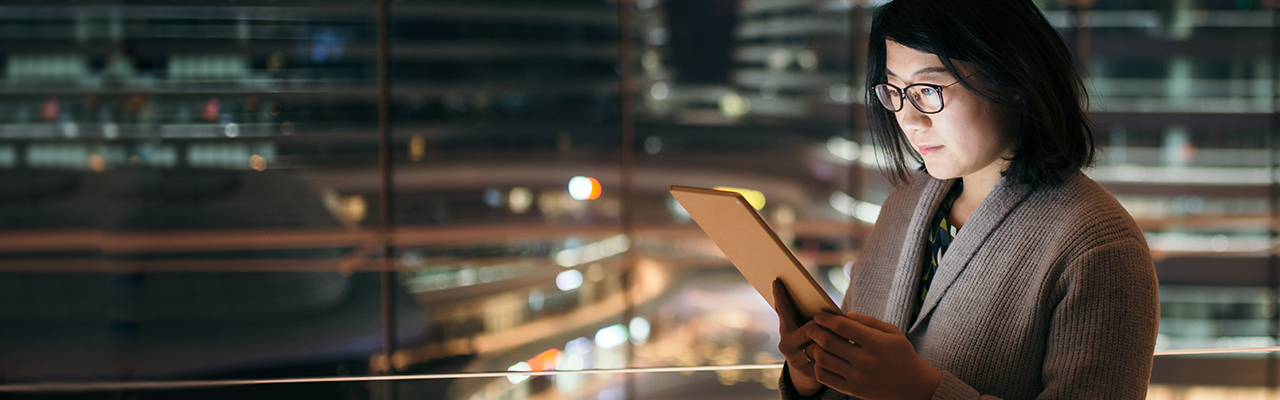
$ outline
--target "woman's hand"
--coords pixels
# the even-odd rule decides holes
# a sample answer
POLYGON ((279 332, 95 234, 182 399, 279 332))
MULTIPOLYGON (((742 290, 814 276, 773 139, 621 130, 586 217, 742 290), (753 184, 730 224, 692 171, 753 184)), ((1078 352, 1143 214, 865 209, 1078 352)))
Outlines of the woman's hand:
POLYGON ((822 388, 822 384, 815 378, 814 360, 810 357, 816 347, 810 339, 808 331, 819 326, 810 321, 801 326, 794 305, 785 287, 780 280, 775 280, 773 284, 773 291, 775 310, 779 317, 779 329, 781 336, 778 348, 787 361, 788 371, 792 385, 801 396, 811 396, 822 388))
POLYGON ((893 325, 868 316, 851 313, 844 316, 821 312, 814 319, 816 325, 807 330, 811 339, 818 346, 809 352, 815 361, 815 376, 819 382, 848 395, 869 399, 931 399, 942 375, 918 355, 907 338, 893 325))

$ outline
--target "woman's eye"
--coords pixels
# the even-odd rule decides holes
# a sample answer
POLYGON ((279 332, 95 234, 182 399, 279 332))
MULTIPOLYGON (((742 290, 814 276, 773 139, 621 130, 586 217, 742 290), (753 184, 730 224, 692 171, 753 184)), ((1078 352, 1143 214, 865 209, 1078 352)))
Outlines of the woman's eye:
POLYGON ((939 93, 937 88, 929 87, 925 87, 920 90, 920 92, 922 96, 931 97, 935 96, 939 93))

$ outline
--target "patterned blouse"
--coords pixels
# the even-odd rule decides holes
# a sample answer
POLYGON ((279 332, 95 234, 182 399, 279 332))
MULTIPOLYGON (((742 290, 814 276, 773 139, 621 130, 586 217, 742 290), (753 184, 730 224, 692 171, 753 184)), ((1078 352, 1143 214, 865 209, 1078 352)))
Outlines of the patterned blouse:
POLYGON ((916 302, 911 320, 912 322, 918 317, 919 311, 928 293, 932 280, 936 274, 939 262, 959 230, 949 222, 950 212, 955 201, 963 190, 963 181, 958 179, 939 207, 932 220, 933 229, 928 237, 927 245, 929 250, 924 261, 922 276, 918 286, 916 302))

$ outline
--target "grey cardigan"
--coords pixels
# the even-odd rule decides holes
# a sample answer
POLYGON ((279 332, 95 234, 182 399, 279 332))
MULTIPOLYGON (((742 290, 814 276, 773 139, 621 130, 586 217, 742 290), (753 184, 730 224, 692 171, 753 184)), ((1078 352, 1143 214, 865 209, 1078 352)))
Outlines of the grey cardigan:
MULTIPOLYGON (((885 201, 875 227, 853 267, 851 281, 842 308, 893 323, 906 334, 920 356, 943 374, 935 399, 1144 399, 1149 380, 1159 318, 1157 281, 1148 246, 1138 226, 1112 195, 1081 172, 1060 186, 1034 190, 1003 177, 957 235, 944 256, 916 321, 909 321, 920 275, 928 224, 952 182, 924 176, 896 189, 885 201)), ((785 375, 781 387, 784 399, 798 397, 785 375)), ((849 399, 835 390, 826 389, 824 399, 849 399)))

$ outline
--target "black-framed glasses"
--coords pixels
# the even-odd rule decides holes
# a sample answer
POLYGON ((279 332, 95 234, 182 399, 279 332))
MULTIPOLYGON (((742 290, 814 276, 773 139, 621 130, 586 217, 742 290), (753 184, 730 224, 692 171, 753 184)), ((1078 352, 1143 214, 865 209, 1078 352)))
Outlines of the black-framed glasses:
POLYGON ((958 81, 945 85, 938 85, 923 83, 912 84, 902 89, 888 83, 881 83, 873 86, 873 91, 882 106, 893 112, 899 111, 903 108, 904 98, 909 100, 921 113, 932 114, 940 112, 944 107, 944 101, 942 93, 944 89, 959 83, 958 81))

